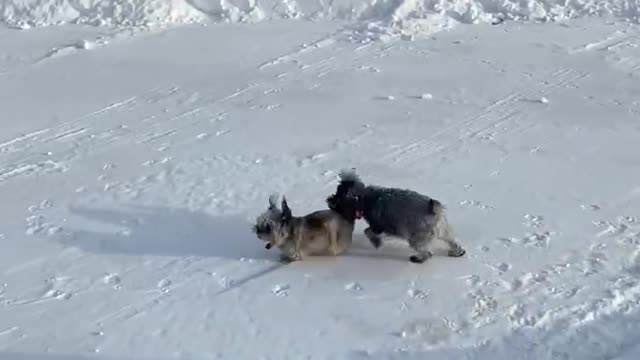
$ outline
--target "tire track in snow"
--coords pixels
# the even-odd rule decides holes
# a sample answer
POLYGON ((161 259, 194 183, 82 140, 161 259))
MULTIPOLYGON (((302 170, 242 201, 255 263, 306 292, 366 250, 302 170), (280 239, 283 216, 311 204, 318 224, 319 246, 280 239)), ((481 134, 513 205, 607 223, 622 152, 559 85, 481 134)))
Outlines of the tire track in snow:
POLYGON ((618 30, 612 34, 602 39, 579 46, 569 50, 569 54, 578 54, 591 51, 606 51, 617 48, 635 38, 634 36, 628 34, 624 31, 618 30))
MULTIPOLYGON (((199 107, 175 105, 163 108, 159 106, 144 106, 150 103, 168 103, 184 95, 174 87, 167 91, 153 89, 145 94, 127 98, 53 127, 39 130, 8 140, 0 145, 0 183, 25 176, 64 172, 68 170, 72 162, 110 146, 136 143, 150 145, 158 141, 170 142, 173 135, 198 128, 204 123, 210 123, 220 112, 215 109, 222 104, 245 95, 253 99, 260 97, 252 94, 270 83, 258 84, 250 83, 223 96, 216 95, 198 98, 199 107), (118 121, 117 117, 107 118, 116 111, 126 111, 124 120, 118 121), (132 122, 131 116, 155 120, 152 122, 132 122), (58 146, 64 141, 68 142, 62 147, 58 146)), ((327 35, 308 45, 264 63, 259 67, 263 69, 277 65, 307 53, 322 51, 329 51, 328 57, 319 60, 315 57, 312 64, 298 65, 298 70, 305 71, 311 68, 321 70, 320 75, 325 74, 332 69, 329 64, 336 59, 332 50, 336 42, 335 33, 327 35)), ((216 136, 231 130, 223 129, 216 132, 216 136)))
POLYGON ((223 96, 210 96, 199 99, 199 104, 206 104, 206 105, 188 109, 164 121, 156 121, 148 125, 146 130, 153 127, 152 131, 145 132, 137 142, 141 144, 152 143, 157 140, 166 138, 189 129, 199 129, 202 123, 211 123, 213 118, 218 118, 220 114, 224 112, 216 107, 229 101, 250 93, 254 90, 260 89, 261 84, 249 83, 223 96), (186 118, 192 118, 188 121, 184 120, 186 118))
MULTIPOLYGON (((11 66, 3 71, 0 68, 0 76, 7 75, 25 69, 40 65, 56 59, 81 53, 84 51, 91 51, 106 46, 118 39, 127 38, 142 30, 131 28, 124 28, 102 33, 94 34, 87 37, 73 39, 69 39, 61 44, 48 47, 48 50, 43 51, 40 55, 31 57, 11 66)), ((32 4, 32 7, 44 6, 40 4, 32 4)))
POLYGON ((459 148, 462 143, 478 137, 488 130, 503 125, 510 124, 519 119, 524 111, 524 103, 536 100, 588 75, 587 73, 565 68, 551 74, 551 79, 542 88, 528 88, 528 90, 512 92, 486 106, 478 112, 468 115, 463 119, 436 131, 423 140, 403 146, 391 152, 384 157, 384 161, 392 161, 398 163, 411 161, 437 153, 448 152, 455 148, 459 148), (456 139, 448 143, 440 145, 438 139, 456 139))
POLYGON ((335 36, 339 34, 339 32, 335 32, 321 38, 318 40, 314 41, 310 44, 304 44, 300 45, 300 48, 291 51, 267 61, 264 62, 258 66, 258 70, 263 70, 269 67, 275 66, 279 65, 296 57, 300 55, 312 52, 316 50, 322 49, 326 47, 334 45, 337 41, 335 40, 335 36))
POLYGON ((76 119, 59 124, 51 128, 40 129, 11 139, 0 144, 0 156, 4 156, 16 153, 23 153, 27 151, 34 152, 33 148, 37 148, 48 144, 84 133, 89 129, 91 124, 100 121, 100 119, 91 119, 98 115, 119 109, 129 104, 134 104, 137 98, 133 97, 114 103, 92 112, 82 115, 76 119), (53 134, 45 137, 41 135, 53 134), (90 120, 88 124, 85 121, 90 120))
POLYGON ((638 60, 640 55, 640 38, 634 35, 628 34, 626 31, 618 30, 611 35, 600 40, 592 42, 586 44, 569 50, 569 54, 586 54, 590 53, 603 54, 606 61, 610 63, 616 68, 634 75, 640 71, 640 61, 638 60))

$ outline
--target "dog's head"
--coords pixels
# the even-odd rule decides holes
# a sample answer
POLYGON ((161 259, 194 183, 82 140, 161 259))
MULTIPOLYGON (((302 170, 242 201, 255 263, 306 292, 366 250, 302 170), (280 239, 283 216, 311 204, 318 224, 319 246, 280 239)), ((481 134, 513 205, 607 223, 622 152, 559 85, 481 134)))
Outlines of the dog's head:
POLYGON ((365 184, 361 180, 354 170, 342 170, 339 176, 340 180, 335 193, 327 198, 326 201, 329 208, 339 213, 344 217, 348 219, 358 219, 362 217, 363 205, 363 196, 365 188, 365 184))
POLYGON ((273 246, 279 246, 284 244, 288 239, 290 232, 290 224, 292 217, 292 213, 284 197, 281 204, 282 209, 278 208, 276 203, 277 199, 277 195, 271 195, 269 198, 269 206, 267 210, 257 217, 255 225, 253 227, 253 231, 260 240, 267 242, 264 248, 269 249, 273 246))

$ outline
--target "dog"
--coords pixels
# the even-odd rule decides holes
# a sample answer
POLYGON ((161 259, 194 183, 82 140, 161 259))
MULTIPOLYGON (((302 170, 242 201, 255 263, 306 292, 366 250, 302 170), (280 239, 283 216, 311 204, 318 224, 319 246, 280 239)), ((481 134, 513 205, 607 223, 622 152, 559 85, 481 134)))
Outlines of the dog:
POLYGON ((278 247, 282 252, 281 261, 286 262, 301 260, 309 256, 336 256, 345 252, 352 245, 352 237, 355 224, 355 211, 348 212, 348 206, 343 207, 340 211, 329 209, 316 211, 303 216, 293 216, 285 197, 283 197, 280 210, 276 204, 277 198, 275 194, 269 197, 269 206, 267 210, 257 217, 253 230, 259 239, 266 242, 265 248, 269 249, 274 246, 278 247))
POLYGON ((376 249, 382 245, 382 235, 396 236, 407 240, 411 248, 416 251, 418 255, 412 255, 409 260, 414 263, 423 263, 433 256, 433 251, 436 240, 440 240, 446 244, 448 248, 447 256, 458 257, 464 256, 466 252, 456 241, 454 231, 447 219, 444 206, 437 200, 411 190, 394 188, 365 185, 354 170, 342 170, 339 175, 340 181, 335 193, 326 199, 329 209, 354 209, 357 218, 364 218, 369 226, 363 231, 367 237, 376 249))

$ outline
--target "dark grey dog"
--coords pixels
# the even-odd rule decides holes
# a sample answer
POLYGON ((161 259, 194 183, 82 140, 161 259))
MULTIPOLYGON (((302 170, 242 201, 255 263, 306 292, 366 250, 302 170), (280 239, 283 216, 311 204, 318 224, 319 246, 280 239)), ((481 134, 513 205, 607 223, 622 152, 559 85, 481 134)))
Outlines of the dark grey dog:
POLYGON ((340 182, 335 193, 327 198, 328 208, 338 211, 345 211, 345 209, 355 209, 357 218, 364 217, 369 226, 364 232, 372 244, 377 248, 381 247, 383 234, 404 238, 418 254, 410 257, 410 261, 416 263, 422 263, 432 256, 436 240, 440 240, 448 246, 447 255, 453 257, 461 257, 467 252, 456 242, 454 232, 447 220, 444 207, 439 201, 411 190, 373 186, 366 186, 353 170, 345 170, 340 173, 340 182))

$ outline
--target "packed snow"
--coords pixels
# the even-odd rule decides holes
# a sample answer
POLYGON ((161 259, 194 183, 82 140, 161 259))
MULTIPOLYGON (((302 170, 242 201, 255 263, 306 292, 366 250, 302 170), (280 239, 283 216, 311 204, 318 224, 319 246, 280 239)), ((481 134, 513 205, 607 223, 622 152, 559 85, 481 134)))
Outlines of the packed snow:
POLYGON ((357 0, 182 1, 5 0, 0 6, 0 224, 0 360, 105 359, 499 359, 638 359, 640 352, 640 56, 637 1, 379 1, 357 0), (338 257, 318 257, 288 264, 280 263, 277 249, 266 250, 250 229, 274 192, 286 196, 295 216, 326 208, 325 198, 336 190, 340 170, 354 167, 366 183, 412 189, 442 201, 467 255, 460 258, 435 256, 423 264, 410 263, 407 242, 391 238, 378 250, 363 236, 364 220, 357 222, 353 247, 338 257))

